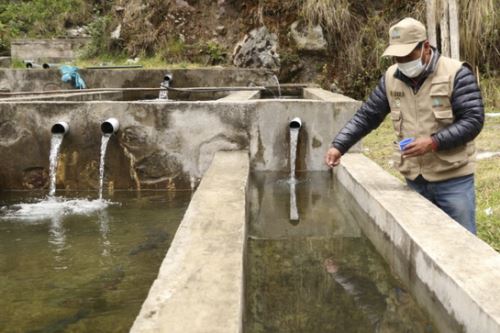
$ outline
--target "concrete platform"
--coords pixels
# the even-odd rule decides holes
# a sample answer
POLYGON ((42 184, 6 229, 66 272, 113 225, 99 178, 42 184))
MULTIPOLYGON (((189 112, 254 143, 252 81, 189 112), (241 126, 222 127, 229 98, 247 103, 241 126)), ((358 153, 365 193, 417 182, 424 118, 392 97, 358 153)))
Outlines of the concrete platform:
POLYGON ((208 333, 242 332, 243 298, 243 273, 245 238, 246 238, 245 195, 249 170, 248 152, 220 152, 215 155, 212 165, 206 173, 189 206, 160 269, 160 273, 154 283, 131 330, 132 333, 154 332, 187 333, 203 332, 208 333))

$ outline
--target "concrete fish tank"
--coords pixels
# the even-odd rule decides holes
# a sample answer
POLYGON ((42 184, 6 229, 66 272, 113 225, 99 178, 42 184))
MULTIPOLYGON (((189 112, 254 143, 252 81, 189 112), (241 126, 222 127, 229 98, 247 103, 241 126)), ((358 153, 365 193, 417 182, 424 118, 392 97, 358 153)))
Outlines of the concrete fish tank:
POLYGON ((500 332, 500 255, 363 155, 358 144, 342 158, 342 164, 331 172, 322 161, 332 138, 361 105, 359 101, 309 85, 279 85, 271 72, 230 69, 168 71, 173 76, 165 83, 165 70, 81 70, 91 89, 67 93, 55 70, 38 71, 0 70, 0 111, 0 256, 2 308, 0 331, 13 332, 281 332, 500 332))

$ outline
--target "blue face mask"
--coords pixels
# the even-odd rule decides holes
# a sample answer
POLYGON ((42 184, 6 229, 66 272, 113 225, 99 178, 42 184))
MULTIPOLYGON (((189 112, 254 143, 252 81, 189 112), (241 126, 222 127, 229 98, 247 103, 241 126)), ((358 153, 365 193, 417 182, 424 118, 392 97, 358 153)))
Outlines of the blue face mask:
POLYGON ((406 76, 410 78, 414 78, 419 76, 422 73, 426 66, 425 66, 422 61, 422 57, 424 48, 423 46, 422 49, 421 54, 419 58, 415 60, 403 63, 397 63, 398 69, 406 76))

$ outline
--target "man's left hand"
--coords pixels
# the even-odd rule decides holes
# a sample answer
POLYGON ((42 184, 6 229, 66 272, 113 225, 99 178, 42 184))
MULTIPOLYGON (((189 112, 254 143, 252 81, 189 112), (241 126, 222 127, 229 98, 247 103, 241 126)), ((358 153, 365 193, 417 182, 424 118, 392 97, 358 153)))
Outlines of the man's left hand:
POLYGON ((418 138, 414 141, 406 146, 403 152, 403 157, 406 158, 418 156, 423 155, 428 152, 432 150, 432 147, 433 141, 431 137, 425 137, 421 138, 418 138))

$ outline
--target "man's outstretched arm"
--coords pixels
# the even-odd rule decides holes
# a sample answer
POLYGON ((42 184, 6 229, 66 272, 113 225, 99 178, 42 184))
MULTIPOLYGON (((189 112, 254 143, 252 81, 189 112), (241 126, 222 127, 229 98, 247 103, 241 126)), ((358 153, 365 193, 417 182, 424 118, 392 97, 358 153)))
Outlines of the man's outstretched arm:
POLYGON ((340 157, 362 138, 380 125, 390 110, 389 104, 386 93, 385 81, 385 77, 382 75, 377 86, 366 101, 356 113, 352 119, 348 121, 335 138, 332 143, 332 147, 327 152, 325 158, 326 164, 331 167, 338 165, 340 162, 340 157))

